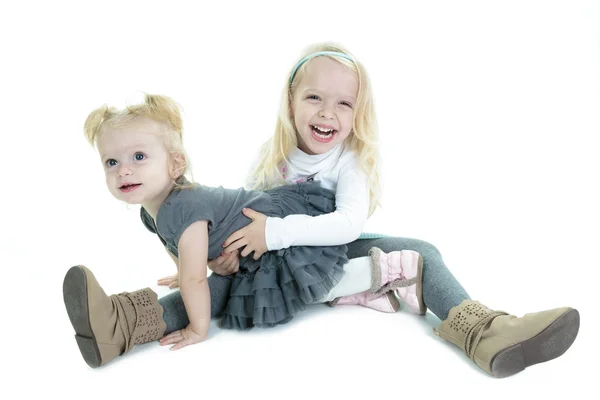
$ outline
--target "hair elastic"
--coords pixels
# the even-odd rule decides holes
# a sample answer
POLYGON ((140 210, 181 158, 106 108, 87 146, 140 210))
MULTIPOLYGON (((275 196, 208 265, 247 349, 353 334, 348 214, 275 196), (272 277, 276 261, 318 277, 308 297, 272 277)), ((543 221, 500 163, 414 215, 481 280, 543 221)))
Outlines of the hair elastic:
POLYGON ((291 85, 298 69, 302 64, 311 59, 318 56, 337 56, 342 57, 354 62, 354 60, 348 55, 344 53, 332 51, 319 51, 321 52, 316 52, 309 55, 300 60, 295 67, 291 75, 289 84, 291 85))

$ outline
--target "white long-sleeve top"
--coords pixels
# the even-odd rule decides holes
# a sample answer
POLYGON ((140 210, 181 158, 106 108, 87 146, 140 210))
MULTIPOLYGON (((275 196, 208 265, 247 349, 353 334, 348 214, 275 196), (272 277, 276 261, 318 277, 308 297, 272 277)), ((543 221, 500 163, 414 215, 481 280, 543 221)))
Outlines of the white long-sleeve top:
POLYGON ((306 215, 290 215, 284 218, 268 217, 266 222, 265 237, 268 250, 277 250, 297 245, 316 246, 337 245, 349 243, 359 238, 368 217, 369 207, 369 187, 367 177, 361 169, 354 153, 341 144, 326 153, 318 155, 308 155, 297 148, 293 150, 289 156, 289 162, 281 166, 284 177, 287 183, 294 184, 311 179, 320 181, 322 187, 332 190, 336 193, 336 210, 331 213, 313 217, 306 215))

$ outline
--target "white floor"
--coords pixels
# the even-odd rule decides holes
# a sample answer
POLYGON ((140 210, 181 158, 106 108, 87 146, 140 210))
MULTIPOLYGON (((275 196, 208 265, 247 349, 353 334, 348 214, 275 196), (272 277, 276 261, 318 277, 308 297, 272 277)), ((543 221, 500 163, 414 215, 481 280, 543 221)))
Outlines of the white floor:
MULTIPOLYGON (((13 265, 21 261, 21 268, 44 264, 37 275, 26 275, 26 282, 8 282, 28 289, 15 291, 7 298, 9 313, 18 323, 6 321, 4 354, 8 353, 11 379, 7 383, 26 393, 59 395, 63 398, 149 397, 156 398, 191 396, 221 396, 225 398, 355 398, 383 396, 436 398, 449 394, 463 398, 505 398, 511 396, 539 396, 543 398, 563 398, 577 390, 594 386, 594 361, 597 357, 597 302, 593 301, 596 284, 585 280, 581 266, 591 265, 582 253, 574 252, 566 257, 539 257, 546 275, 536 276, 529 271, 530 252, 515 248, 510 265, 498 259, 482 264, 478 252, 460 251, 450 252, 447 261, 472 296, 490 306, 518 314, 567 305, 577 308, 581 314, 581 328, 578 338, 567 353, 555 360, 532 367, 513 377, 497 380, 482 372, 458 349, 436 337, 431 331, 440 321, 430 313, 425 317, 414 316, 404 309, 395 315, 385 314, 355 306, 336 307, 314 306, 287 325, 275 329, 242 333, 222 330, 214 325, 206 342, 173 352, 154 343, 139 346, 130 353, 98 369, 90 369, 80 356, 62 301, 61 287, 63 274, 73 262, 72 256, 49 260, 42 254, 32 254, 16 259, 4 260, 3 265, 13 265), (490 273, 503 265, 506 270, 502 273, 490 273)), ((104 257, 99 254, 85 258, 108 293, 130 290, 150 285, 153 279, 171 272, 167 259, 136 266, 127 265, 129 257, 111 264, 100 262, 104 257), (141 276, 129 278, 133 271, 141 276)), ((162 296, 166 289, 154 287, 162 296)))

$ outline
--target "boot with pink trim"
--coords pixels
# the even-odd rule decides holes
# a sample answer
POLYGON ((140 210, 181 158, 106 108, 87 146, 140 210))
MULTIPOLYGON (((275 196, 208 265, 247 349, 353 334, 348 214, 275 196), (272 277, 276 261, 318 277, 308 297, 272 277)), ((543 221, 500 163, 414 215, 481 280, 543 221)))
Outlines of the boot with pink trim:
POLYGON ((413 313, 424 315, 427 311, 422 296, 422 280, 423 260, 421 255, 417 252, 410 250, 395 251, 387 253, 376 247, 369 249, 369 256, 371 257, 372 283, 371 289, 362 293, 338 298, 329 303, 333 306, 343 304, 357 304, 380 311, 389 312, 395 312, 400 308, 398 303, 391 299, 394 295, 403 301, 413 313))
POLYGON ((398 300, 392 291, 384 294, 372 294, 368 290, 363 292, 347 296, 339 297, 328 303, 332 307, 339 305, 359 305, 379 311, 387 313, 395 313, 401 308, 398 300))

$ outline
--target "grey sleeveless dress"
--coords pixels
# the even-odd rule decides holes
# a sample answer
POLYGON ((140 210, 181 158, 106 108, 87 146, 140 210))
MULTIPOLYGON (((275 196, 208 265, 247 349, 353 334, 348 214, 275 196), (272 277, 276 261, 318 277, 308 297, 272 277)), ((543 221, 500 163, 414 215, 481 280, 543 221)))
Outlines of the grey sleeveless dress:
MULTIPOLYGON (((233 279, 229 300, 221 320, 221 327, 229 329, 246 330, 256 327, 266 328, 289 322, 297 312, 305 310, 306 306, 317 302, 326 296, 344 275, 343 266, 348 262, 346 245, 333 246, 296 246, 276 251, 265 252, 259 260, 253 260, 252 255, 240 258, 240 267, 233 279)), ((241 213, 245 206, 268 216, 283 217, 293 214, 303 214, 315 216, 335 211, 335 193, 321 187, 317 180, 298 184, 281 186, 265 191, 248 191, 243 188, 229 189, 199 185, 192 189, 173 190, 159 209, 155 222, 142 206, 140 213, 144 225, 152 232, 156 234, 167 249, 177 256, 179 238, 188 226, 199 220, 208 220, 209 247, 208 260, 218 257, 222 250, 222 244, 229 235, 252 222, 241 213)))

